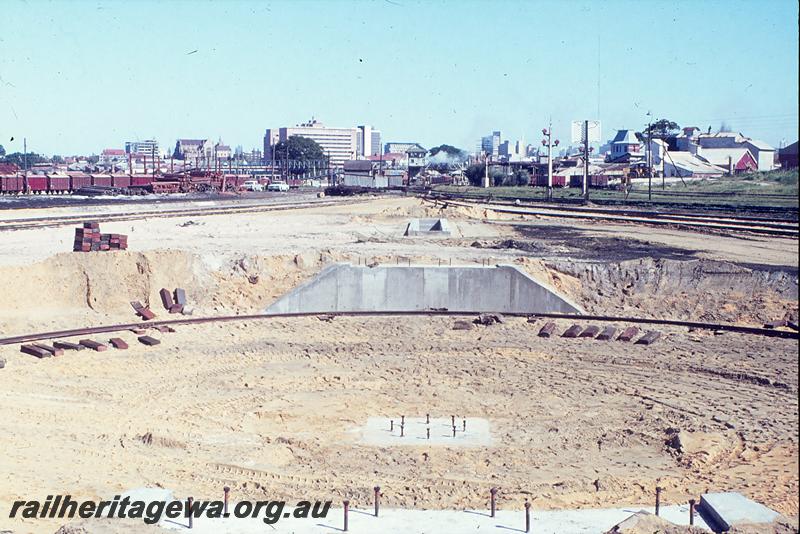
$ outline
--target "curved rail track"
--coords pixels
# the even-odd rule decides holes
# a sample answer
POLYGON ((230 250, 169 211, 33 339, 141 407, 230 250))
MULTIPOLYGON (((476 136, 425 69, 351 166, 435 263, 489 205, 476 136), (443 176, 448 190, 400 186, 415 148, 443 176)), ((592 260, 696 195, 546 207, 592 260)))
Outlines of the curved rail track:
MULTIPOLYGON (((462 311, 424 310, 426 311, 338 312, 313 312, 219 316, 153 321, 108 325, 68 330, 24 334, 0 339, 0 345, 6 345, 53 339, 129 330, 136 328, 222 322, 262 320, 304 317, 337 316, 473 316, 479 312, 472 311, 462 311)), ((556 319, 568 319, 576 321, 595 321, 674 326, 708 330, 722 331, 791 339, 798 339, 798 332, 742 325, 706 323, 701 322, 650 318, 550 313, 529 314, 525 313, 503 313, 507 316, 526 317, 536 317, 556 319)))
POLYGON ((481 207, 501 213, 520 215, 532 215, 544 217, 603 220, 632 223, 674 226, 686 229, 706 231, 711 230, 721 230, 757 234, 771 236, 798 238, 800 227, 797 222, 789 219, 731 215, 710 215, 694 212, 665 212, 649 210, 623 209, 544 205, 520 202, 519 204, 510 201, 482 200, 456 195, 431 195, 421 198, 436 203, 440 202, 450 205, 466 207, 481 207))

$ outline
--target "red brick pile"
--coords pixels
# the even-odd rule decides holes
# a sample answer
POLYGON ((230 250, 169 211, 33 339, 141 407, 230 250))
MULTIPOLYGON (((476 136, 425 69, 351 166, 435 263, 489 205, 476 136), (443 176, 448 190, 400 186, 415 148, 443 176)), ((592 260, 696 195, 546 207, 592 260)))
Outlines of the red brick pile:
POLYGON ((75 229, 75 238, 73 251, 80 252, 118 250, 123 250, 127 249, 127 235, 121 234, 100 234, 99 223, 95 222, 84 222, 82 228, 75 229))

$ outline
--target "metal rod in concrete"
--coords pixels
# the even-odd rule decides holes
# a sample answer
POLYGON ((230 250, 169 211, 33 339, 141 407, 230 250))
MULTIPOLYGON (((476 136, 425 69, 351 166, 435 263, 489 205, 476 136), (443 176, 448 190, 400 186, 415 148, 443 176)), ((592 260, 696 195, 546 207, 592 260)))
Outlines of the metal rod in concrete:
POLYGON ((430 422, 430 415, 428 414, 426 414, 426 424, 429 424, 430 422))
POLYGON ((192 504, 193 502, 193 498, 188 496, 187 501, 186 513, 188 517, 188 528, 191 529, 193 528, 193 514, 192 512, 193 508, 192 504))
POLYGON ((528 533, 530 532, 530 503, 526 500, 524 505, 525 509, 525 532, 528 533))
POLYGON ((454 425, 452 428, 453 432, 453 436, 454 438, 456 437, 457 427, 454 425))
POLYGON ((463 426, 462 430, 465 431, 466 431, 466 419, 463 419, 463 426))
POLYGON ((404 425, 404 415, 401 415, 401 425, 404 425))
POLYGON ((427 439, 430 439, 430 428, 428 428, 426 429, 427 439))
POLYGON ((228 515, 228 507, 229 497, 230 487, 226 486, 225 485, 223 489, 224 493, 224 513, 228 515))
POLYGON ((494 518, 495 517, 496 507, 496 494, 498 490, 494 487, 490 489, 490 516, 494 518))
POLYGON ((662 489, 659 485, 656 488, 656 494, 655 511, 655 515, 658 516, 660 511, 660 497, 662 489))
POLYGON ((404 424, 401 423, 400 428, 400 437, 404 437, 404 424))
POLYGON ((690 499, 689 502, 689 525, 694 525, 695 505, 695 499, 690 499))
POLYGON ((374 513, 375 517, 378 517, 379 513, 379 508, 380 490, 380 486, 376 486, 372 489, 374 489, 374 513))
POLYGON ((348 518, 349 504, 349 500, 344 500, 343 503, 343 517, 344 521, 343 526, 343 531, 346 532, 348 531, 348 518))
POLYGON ((390 420, 390 431, 393 431, 393 420, 390 420))
POLYGON ((453 415, 451 415, 451 423, 454 427, 455 425, 455 416, 453 415))

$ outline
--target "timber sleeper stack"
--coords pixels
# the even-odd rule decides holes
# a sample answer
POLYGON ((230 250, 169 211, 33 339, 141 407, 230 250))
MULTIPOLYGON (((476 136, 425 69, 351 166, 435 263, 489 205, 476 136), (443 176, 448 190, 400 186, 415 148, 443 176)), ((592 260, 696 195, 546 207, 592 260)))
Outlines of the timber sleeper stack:
POLYGON ((95 222, 85 222, 81 228, 75 229, 75 237, 73 251, 78 252, 103 251, 114 250, 127 250, 127 235, 121 234, 104 234, 100 233, 99 223, 95 222))

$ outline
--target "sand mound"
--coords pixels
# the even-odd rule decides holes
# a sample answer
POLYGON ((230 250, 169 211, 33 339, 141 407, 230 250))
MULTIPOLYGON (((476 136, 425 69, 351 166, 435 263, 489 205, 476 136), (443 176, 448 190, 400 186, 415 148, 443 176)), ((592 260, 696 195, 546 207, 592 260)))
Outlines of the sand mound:
POLYGON ((70 328, 114 322, 133 322, 137 321, 129 302, 137 300, 151 307, 160 319, 170 317, 163 308, 159 294, 161 288, 184 288, 196 315, 231 313, 256 313, 283 293, 327 264, 340 259, 327 252, 267 257, 243 256, 236 259, 218 259, 175 250, 165 251, 158 250, 142 253, 127 251, 88 254, 62 253, 28 266, 0 267, 0 279, 13 280, 0 295, 0 331, 8 335, 34 330, 70 328))

